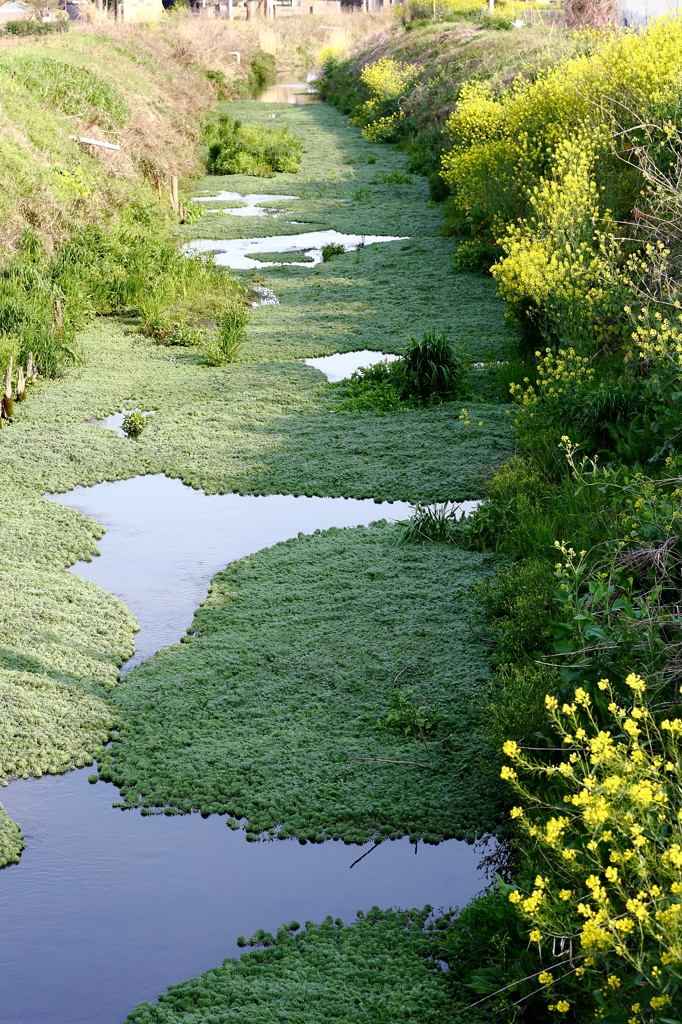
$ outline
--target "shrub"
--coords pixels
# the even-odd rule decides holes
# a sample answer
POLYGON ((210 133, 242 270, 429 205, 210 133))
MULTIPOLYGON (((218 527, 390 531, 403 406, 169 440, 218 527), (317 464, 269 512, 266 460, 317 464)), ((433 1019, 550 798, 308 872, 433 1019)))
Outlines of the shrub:
POLYGON ((277 171, 293 173, 299 172, 303 146, 288 130, 255 125, 247 126, 225 114, 216 121, 204 126, 204 137, 209 147, 207 163, 207 169, 210 174, 249 174, 263 176, 277 171))
POLYGON ((682 801, 682 719, 666 717, 657 722, 642 698, 647 685, 633 672, 625 680, 632 694, 625 707, 617 704, 608 679, 600 679, 598 691, 609 708, 605 723, 586 690, 576 688, 572 702, 560 708, 555 697, 545 698, 550 720, 565 748, 546 761, 534 758, 511 740, 504 745, 513 766, 505 765, 501 772, 523 802, 510 813, 541 853, 549 874, 539 874, 527 891, 517 889, 508 896, 530 927, 529 938, 557 967, 538 978, 552 1007, 566 1013, 583 1000, 583 993, 593 991, 605 1019, 647 1022, 673 1017, 682 997, 682 820, 678 812, 682 801), (564 936, 563 957, 557 959, 557 937, 564 936))
POLYGON ((274 83, 277 71, 275 57, 271 54, 264 51, 257 51, 250 59, 249 81, 252 87, 262 87, 274 83))
POLYGON ((477 239, 463 241, 459 246, 452 261, 453 269, 457 271, 469 271, 483 273, 487 273, 502 253, 502 249, 498 244, 477 239))
POLYGON ((356 108, 352 122, 362 127, 362 133, 369 141, 376 142, 397 141, 402 135, 404 116, 400 104, 410 92, 418 76, 418 71, 414 66, 400 62, 388 57, 384 57, 363 67, 360 77, 370 93, 370 98, 356 108))
POLYGON ((64 17, 60 17, 55 20, 50 22, 39 21, 32 19, 21 19, 9 21, 5 23, 4 30, 7 35, 19 36, 42 35, 67 32, 69 29, 69 20, 64 17))

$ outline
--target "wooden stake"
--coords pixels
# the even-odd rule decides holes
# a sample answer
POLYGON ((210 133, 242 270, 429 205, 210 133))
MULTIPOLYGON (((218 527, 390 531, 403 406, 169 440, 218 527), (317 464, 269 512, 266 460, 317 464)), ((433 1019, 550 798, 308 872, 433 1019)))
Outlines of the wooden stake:
POLYGON ((19 365, 17 372, 17 388, 16 393, 17 401, 21 402, 26 398, 26 389, 23 368, 19 365))
POLYGON ((178 178, 174 174, 171 178, 171 202, 172 208, 175 213, 178 213, 179 208, 178 185, 178 178))
POLYGON ((156 181, 157 185, 158 197, 160 206, 162 203, 162 191, 161 178, 157 177, 156 181))
POLYGON ((179 210, 180 222, 184 224, 185 222, 185 211, 184 207, 182 203, 180 203, 179 206, 179 210))
POLYGON ((57 337, 60 343, 63 341, 63 320, 62 313, 61 300, 58 296, 55 300, 55 313, 57 332, 57 337))
POLYGON ((9 419, 13 413, 12 382, 12 376, 13 360, 11 357, 6 371, 4 383, 4 397, 3 404, 5 417, 9 419))
POLYGON ((37 375, 36 365, 35 364, 33 352, 29 352, 27 364, 27 369, 26 374, 27 380, 33 383, 37 375))

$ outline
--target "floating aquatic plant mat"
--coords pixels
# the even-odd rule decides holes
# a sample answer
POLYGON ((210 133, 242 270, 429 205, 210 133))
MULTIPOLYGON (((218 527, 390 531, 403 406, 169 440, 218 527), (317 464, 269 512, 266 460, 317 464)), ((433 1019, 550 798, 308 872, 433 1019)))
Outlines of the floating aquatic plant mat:
MULTIPOLYGON (((449 270, 454 241, 439 236, 440 214, 427 206, 424 181, 393 185, 379 180, 403 166, 403 157, 386 147, 371 147, 340 114, 321 105, 283 109, 282 120, 305 141, 301 175, 205 180, 196 187, 296 194, 296 221, 312 217, 339 231, 409 235, 409 239, 334 257, 319 267, 282 267, 261 276, 282 301, 255 310, 242 360, 226 367, 205 367, 197 349, 159 346, 137 333, 134 324, 99 317, 81 336, 83 362, 60 379, 40 382, 0 433, 4 510, 0 530, 0 668, 0 700, 12 708, 0 746, 0 775, 11 776, 66 770, 97 753, 110 722, 111 686, 133 643, 134 621, 119 601, 64 571, 78 558, 92 558, 100 527, 79 514, 42 499, 41 493, 160 471, 210 492, 288 493, 430 501, 480 497, 484 479, 511 451, 508 417, 502 405, 469 404, 466 424, 456 403, 383 415, 343 413, 321 374, 297 360, 357 348, 400 352, 409 338, 432 328, 469 341, 474 354, 500 353, 508 336, 491 283, 449 270), (156 411, 138 440, 128 440, 87 421, 124 408, 156 411)), ((276 574, 277 559, 291 559, 268 635, 281 678, 271 670, 265 631, 221 624, 220 639, 203 635, 155 660, 129 678, 115 705, 127 718, 123 744, 131 752, 127 767, 116 753, 116 771, 126 783, 147 777, 141 769, 156 728, 144 702, 163 674, 173 693, 183 693, 186 657, 195 680, 226 695, 227 671, 210 661, 217 656, 244 664, 233 686, 260 697, 239 741, 222 718, 229 701, 212 705, 212 719, 198 715, 206 746, 197 745, 187 785, 177 782, 188 754, 180 740, 186 725, 164 736, 148 768, 159 798, 227 806, 227 795, 258 829, 286 820, 293 833, 368 835, 377 823, 386 832, 419 831, 439 836, 493 827, 497 819, 495 788, 484 794, 473 718, 474 696, 487 667, 467 628, 469 584, 487 569, 481 556, 427 548, 402 551, 381 531, 300 542, 227 571, 245 588, 251 573, 276 574), (437 620, 442 637, 414 679, 453 725, 456 736, 448 753, 430 752, 436 770, 349 760, 351 755, 408 749, 420 761, 419 746, 377 733, 369 719, 386 711, 392 676, 411 658, 413 638, 437 620), (285 642, 289 684, 300 689, 307 706, 293 710, 281 685, 285 642), (366 564, 370 549, 391 582, 392 594, 366 564), (298 811, 290 778, 312 787, 298 811), (309 631, 301 634, 292 616, 296 607, 311 618, 309 631), (342 635, 320 616, 324 607, 344 622, 342 635), (230 753, 218 786, 214 759, 230 753), (277 723, 277 694, 292 722, 277 723), (338 594, 322 586, 327 565, 338 594), (258 719, 263 735, 254 736, 250 725, 258 719), (307 596, 296 598, 299 576, 307 596), (416 571, 423 594, 413 592, 416 571)), ((220 215, 221 231, 253 231, 248 219, 220 215)), ((267 105, 252 104, 237 113, 255 118, 268 113, 267 105)), ((293 232, 290 220, 271 220, 279 235, 293 232)), ((209 238, 203 222, 192 233, 209 238)), ((262 593, 247 598, 261 609, 262 593)), ((243 607, 225 603, 225 615, 243 607)))
POLYGON ((143 813, 227 813, 234 828, 240 820, 249 835, 266 834, 320 841, 331 837, 361 843, 376 833, 396 838, 405 834, 431 841, 495 831, 502 820, 502 803, 496 770, 487 766, 479 693, 489 671, 488 650, 468 628, 475 605, 474 585, 497 566, 496 557, 435 544, 397 546, 399 527, 384 524, 300 536, 232 564, 215 577, 206 603, 198 612, 186 641, 158 653, 127 676, 110 696, 119 720, 119 734, 100 760, 100 777, 121 787, 124 805, 142 808, 143 813), (429 707, 429 725, 421 736, 409 718, 394 723, 389 714, 398 690, 404 705, 429 707))
POLYGON ((360 1024, 382 1021, 414 1020, 431 1024, 450 1024, 453 1014, 448 973, 433 968, 434 943, 427 930, 427 911, 394 912, 375 909, 348 927, 330 917, 318 926, 309 921, 300 933, 297 921, 283 926, 275 936, 260 931, 249 942, 262 947, 180 984, 171 986, 156 1005, 143 1003, 127 1017, 127 1024, 244 1024, 275 1024, 287 1019, 302 1024, 323 1024, 327 1021, 345 1021, 360 1024))

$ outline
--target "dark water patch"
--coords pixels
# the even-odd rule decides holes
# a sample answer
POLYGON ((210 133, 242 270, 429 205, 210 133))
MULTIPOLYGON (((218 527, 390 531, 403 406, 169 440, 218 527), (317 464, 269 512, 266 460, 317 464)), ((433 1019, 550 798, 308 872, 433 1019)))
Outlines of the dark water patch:
POLYGON ((407 841, 385 842, 350 870, 359 848, 336 843, 301 845, 297 842, 245 843, 243 832, 228 829, 222 816, 147 817, 111 809, 112 787, 87 785, 88 768, 64 776, 14 782, 2 795, 8 813, 22 824, 27 844, 20 865, 0 871, 0 1023, 5 1024, 119 1024, 139 1001, 154 1000, 167 985, 187 979, 240 953, 235 940, 261 927, 275 932, 284 920, 322 920, 328 913, 350 924, 359 908, 464 905, 486 883, 477 866, 481 854, 463 842, 416 848, 407 841))

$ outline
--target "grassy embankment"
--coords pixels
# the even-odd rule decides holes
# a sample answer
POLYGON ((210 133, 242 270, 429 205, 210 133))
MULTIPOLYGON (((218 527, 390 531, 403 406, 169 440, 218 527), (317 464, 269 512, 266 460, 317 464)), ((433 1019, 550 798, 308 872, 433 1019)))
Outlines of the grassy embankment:
MULTIPOLYGON (((258 310, 245 360, 222 369, 203 366, 197 349, 157 345, 137 332, 134 316, 150 276, 134 282, 133 299, 107 300, 106 311, 127 311, 128 319, 87 320, 70 291, 63 293, 65 322, 77 346, 80 365, 71 368, 64 359, 57 380, 40 379, 2 432, 4 486, 11 499, 2 529, 5 599, 2 681, 9 710, 2 766, 5 777, 67 770, 97 755, 112 723, 112 697, 118 666, 132 649, 134 622, 121 603, 63 570, 78 558, 92 558, 99 527, 78 514, 45 501, 41 493, 148 472, 166 472, 209 491, 288 492, 420 500, 473 497, 480 492, 482 474, 504 458, 510 442, 500 407, 480 407, 487 430, 467 431, 456 408, 446 406, 385 417, 334 412, 334 397, 319 374, 292 359, 365 344, 398 351, 410 332, 449 324, 443 278, 418 265, 426 252, 437 252, 442 270, 447 266, 446 244, 438 238, 437 214, 426 211, 422 185, 398 186, 393 193, 370 179, 395 170, 401 158, 381 151, 375 165, 357 168, 345 161, 368 155, 372 149, 336 113, 313 108, 286 113, 311 140, 298 183, 310 191, 309 210, 323 222, 364 232, 378 230, 416 235, 412 250, 386 249, 390 273, 376 250, 339 258, 304 282, 297 268, 268 275, 284 298, 281 306, 258 310), (125 405, 158 410, 138 441, 123 440, 87 422, 125 405), (368 270, 387 298, 377 327, 368 270), (419 313, 405 329, 402 315, 410 295, 419 313), (417 234, 418 220, 408 206, 421 203, 426 228, 417 234), (309 310, 311 293, 320 297, 316 323, 309 310), (367 329, 348 331, 348 313, 367 329), (419 295, 428 286, 428 303, 419 295)), ((58 51, 87 66, 80 114, 63 113, 61 88, 35 97, 33 84, 14 80, 19 113, 34 108, 53 128, 71 172, 76 158, 93 183, 51 216, 49 202, 53 156, 32 151, 35 174, 23 200, 27 209, 42 211, 33 229, 47 249, 36 258, 41 279, 55 284, 54 268, 70 237, 88 220, 100 220, 104 270, 120 272, 128 288, 124 226, 131 207, 145 228, 142 239, 171 230, 167 212, 153 213, 156 198, 142 175, 148 154, 134 142, 151 136, 132 129, 139 106, 161 121, 166 94, 159 86, 162 53, 147 33, 128 33, 124 47, 102 36, 71 36, 38 44, 10 44, 7 59, 27 62, 58 51), (129 133, 120 171, 79 154, 64 138, 74 124, 80 132, 93 120, 100 94, 117 100, 129 133), (138 91, 116 93, 126 53, 132 53, 130 75, 138 91), (108 75, 116 54, 116 84, 108 75), (120 248, 110 255, 111 231, 120 248)), ((435 836, 491 828, 497 813, 487 804, 448 818, 436 772, 432 823, 415 817, 400 823, 386 814, 386 832, 410 830, 410 824, 435 836)), ((474 326, 482 356, 502 349, 507 337, 490 286, 462 278, 462 319, 472 311, 464 305, 469 286, 487 311, 474 326)), ((153 781, 166 798, 204 807, 203 778, 176 792, 159 775, 153 781)), ((375 530, 377 559, 389 572, 396 559, 389 528, 375 530)), ((405 605, 394 609, 395 634, 406 638, 416 608, 405 605)), ((361 559, 368 541, 363 531, 324 543, 357 550, 361 559)), ((464 559, 463 579, 470 583, 483 572, 487 561, 473 554, 464 559)), ((319 834, 331 819, 323 810, 292 826, 319 834)), ((469 692, 483 673, 484 661, 473 650, 464 689, 469 692)), ((210 182, 253 192, 273 183, 271 179, 210 182)), ((375 728, 347 718, 347 731, 360 730, 354 742, 375 742, 375 728)), ((225 275, 216 275, 209 298, 221 290, 226 301, 239 290, 225 275)), ((441 694, 438 709, 447 727, 456 705, 441 694)), ((20 260, 28 260, 17 220, 13 236, 20 260)), ((387 662, 378 714, 391 696, 387 662)), ((357 612, 347 607, 348 634, 359 631, 357 612)), ((276 736, 262 755, 264 764, 280 750, 276 736)), ((177 128, 178 153, 193 139, 177 128)), ((309 565, 309 542, 300 542, 302 566, 309 565)), ((355 807, 362 836, 370 817, 355 807)), ((273 821, 249 804, 255 823, 273 821)), ((373 695, 378 693, 371 663, 366 670, 373 695)), ((124 696, 130 710, 134 684, 132 675, 124 696)), ((395 737, 384 748, 411 746, 395 737)), ((278 179, 283 192, 293 191, 288 179, 278 179)), ((469 615, 470 597, 462 592, 462 607, 469 615)), ((409 555, 429 565, 430 553, 409 555)), ((179 64, 177 78, 194 81, 179 64)), ((171 736, 163 739, 173 760, 171 736)), ((17 152, 29 143, 16 137, 17 152)), ((86 268, 99 266, 97 252, 86 268)))

